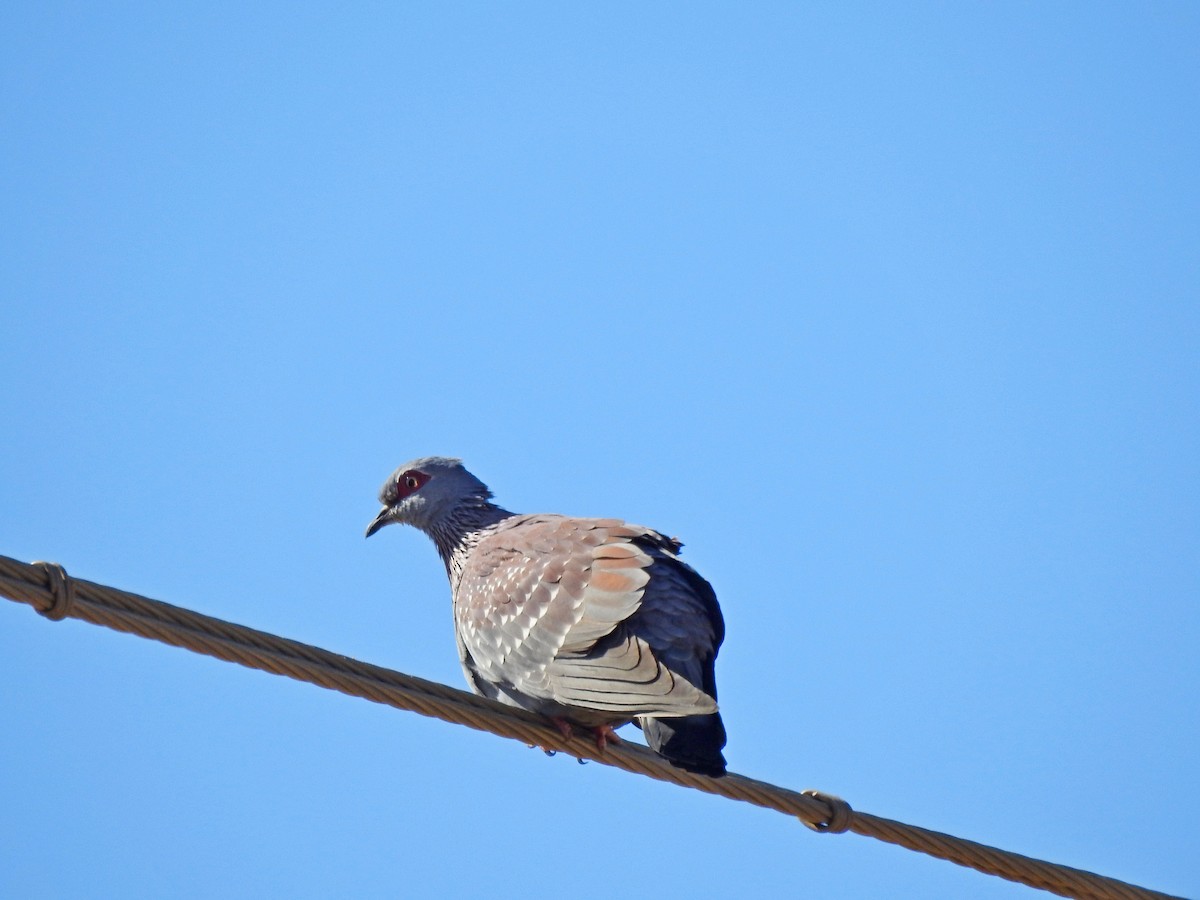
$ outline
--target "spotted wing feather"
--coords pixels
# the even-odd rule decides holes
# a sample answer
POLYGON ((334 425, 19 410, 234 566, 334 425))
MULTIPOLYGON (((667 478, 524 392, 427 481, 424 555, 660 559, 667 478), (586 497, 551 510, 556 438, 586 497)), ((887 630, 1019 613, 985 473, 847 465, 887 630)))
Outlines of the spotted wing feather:
MULTIPOLYGON (((555 715, 591 709, 600 720, 628 716, 687 716, 715 712, 716 702, 695 673, 675 671, 665 658, 674 657, 694 668, 687 658, 691 640, 669 621, 690 601, 674 593, 688 594, 687 584, 651 584, 676 545, 654 532, 611 519, 579 519, 557 516, 525 516, 506 521, 473 549, 455 591, 455 621, 465 673, 476 691, 522 706, 555 715)), ((715 652, 709 634, 708 656, 715 652)))

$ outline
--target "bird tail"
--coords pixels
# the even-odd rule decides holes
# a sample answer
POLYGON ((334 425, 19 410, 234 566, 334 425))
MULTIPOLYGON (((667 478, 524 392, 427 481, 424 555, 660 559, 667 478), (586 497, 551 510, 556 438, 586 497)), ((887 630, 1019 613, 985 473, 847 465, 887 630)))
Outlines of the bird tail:
POLYGON ((648 744, 654 751, 676 766, 690 772, 716 777, 726 775, 726 761, 720 750, 726 745, 726 733, 719 712, 713 714, 666 718, 641 717, 638 723, 642 728, 648 744))

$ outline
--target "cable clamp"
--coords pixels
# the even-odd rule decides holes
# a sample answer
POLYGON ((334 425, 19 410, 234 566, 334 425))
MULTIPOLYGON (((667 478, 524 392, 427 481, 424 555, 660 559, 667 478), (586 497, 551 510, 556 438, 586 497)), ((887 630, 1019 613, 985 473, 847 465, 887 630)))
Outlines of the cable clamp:
POLYGON ((39 613, 49 619, 59 621, 71 615, 73 610, 76 595, 74 582, 61 564, 51 562, 37 561, 32 564, 46 571, 47 585, 53 597, 51 605, 45 609, 38 609, 39 613))
POLYGON ((849 828, 854 814, 850 805, 840 797, 812 789, 802 791, 803 795, 808 796, 826 805, 830 811, 829 816, 823 821, 815 823, 802 819, 805 825, 815 831, 822 833, 845 833, 849 828))

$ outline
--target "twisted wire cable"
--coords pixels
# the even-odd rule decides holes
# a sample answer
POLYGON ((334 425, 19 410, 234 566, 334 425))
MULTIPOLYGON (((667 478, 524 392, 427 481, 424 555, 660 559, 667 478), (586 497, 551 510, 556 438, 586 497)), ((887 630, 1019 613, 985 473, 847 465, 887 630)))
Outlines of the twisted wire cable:
POLYGON ((31 565, 0 555, 0 595, 27 604, 51 620, 75 618, 380 703, 614 767, 660 780, 795 816, 812 829, 824 833, 857 833, 1065 897, 1105 900, 1147 900, 1172 896, 1078 869, 1025 856, 856 810, 838 796, 813 790, 798 792, 733 773, 719 779, 680 770, 643 747, 626 743, 610 745, 601 753, 590 739, 577 736, 565 738, 542 717, 450 687, 121 590, 71 577, 58 563, 36 562, 31 565))

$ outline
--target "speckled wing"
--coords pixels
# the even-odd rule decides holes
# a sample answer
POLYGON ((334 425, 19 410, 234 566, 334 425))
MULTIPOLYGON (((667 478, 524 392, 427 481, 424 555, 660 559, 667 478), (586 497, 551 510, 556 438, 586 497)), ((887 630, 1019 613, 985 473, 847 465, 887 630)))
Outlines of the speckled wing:
POLYGON ((512 517, 493 530, 471 551, 454 594, 455 624, 464 670, 476 691, 537 711, 582 718, 577 711, 589 711, 597 721, 642 716, 685 716, 715 712, 715 699, 699 687, 703 679, 676 671, 656 653, 656 642, 661 641, 664 655, 685 661, 696 636, 681 635, 670 619, 680 611, 671 605, 690 602, 683 596, 693 592, 684 579, 673 584, 668 576, 658 585, 658 570, 669 561, 671 542, 654 532, 613 519, 586 519, 543 515, 512 517), (642 611, 648 596, 654 609, 642 611))

